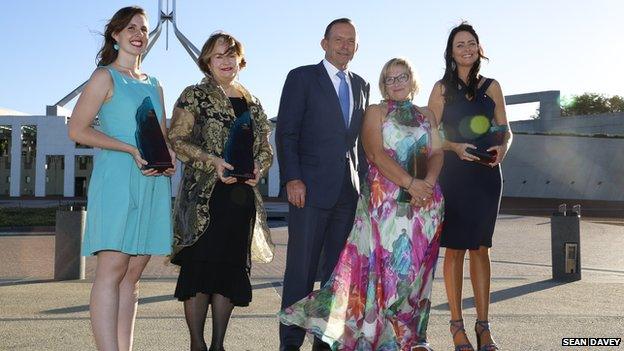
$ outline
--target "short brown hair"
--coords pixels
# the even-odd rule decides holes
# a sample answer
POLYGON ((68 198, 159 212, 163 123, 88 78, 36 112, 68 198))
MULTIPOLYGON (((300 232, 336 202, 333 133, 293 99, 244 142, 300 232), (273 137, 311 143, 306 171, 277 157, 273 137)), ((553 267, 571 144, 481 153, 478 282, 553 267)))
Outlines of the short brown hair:
POLYGON ((339 18, 334 20, 328 24, 325 31, 324 36, 325 39, 329 39, 330 33, 333 26, 337 24, 342 23, 349 24, 355 28, 355 24, 354 23, 351 19, 347 18, 339 18))
POLYGON ((209 63, 210 55, 213 51, 216 45, 223 43, 227 45, 228 49, 226 51, 227 54, 234 53, 240 58, 239 66, 242 70, 246 65, 246 61, 244 55, 244 48, 242 44, 230 34, 223 32, 217 32, 219 33, 212 34, 205 43, 202 48, 198 60, 198 66, 203 73, 207 75, 212 75, 209 68, 209 63))
POLYGON ((405 67, 410 78, 411 83, 410 86, 410 99, 413 99, 414 97, 419 91, 420 86, 417 75, 413 69, 411 64, 408 59, 404 58, 392 58, 384 65, 380 74, 379 83, 379 87, 381 95, 385 99, 389 98, 387 93, 386 86, 384 82, 387 77, 389 71, 391 67, 396 66, 401 66, 405 67))

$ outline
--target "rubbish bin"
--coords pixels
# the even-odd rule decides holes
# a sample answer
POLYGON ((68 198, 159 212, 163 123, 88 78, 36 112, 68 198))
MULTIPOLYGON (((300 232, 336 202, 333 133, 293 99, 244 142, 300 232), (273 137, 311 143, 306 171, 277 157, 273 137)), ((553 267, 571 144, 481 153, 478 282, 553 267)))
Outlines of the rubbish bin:
POLYGON ((551 238, 552 270, 553 280, 560 281, 575 281, 581 279, 581 256, 580 233, 580 205, 575 205, 572 211, 568 210, 566 204, 559 205, 559 211, 553 214, 551 218, 551 238))
POLYGON ((83 206, 77 206, 73 205, 60 208, 56 211, 55 245, 54 280, 64 280, 85 279, 85 257, 81 256, 81 245, 83 237, 85 225, 86 212, 83 206))

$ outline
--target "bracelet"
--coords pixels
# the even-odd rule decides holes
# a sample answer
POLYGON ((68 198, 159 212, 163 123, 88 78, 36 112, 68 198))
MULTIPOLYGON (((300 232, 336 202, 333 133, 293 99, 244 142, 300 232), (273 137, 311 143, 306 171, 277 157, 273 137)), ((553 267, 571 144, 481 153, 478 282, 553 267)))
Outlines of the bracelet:
POLYGON ((410 182, 408 186, 403 189, 408 190, 409 190, 413 184, 414 182, 414 177, 411 177, 411 178, 410 182))
POLYGON ((435 187, 433 186, 435 185, 430 184, 427 180, 423 180, 424 183, 431 188, 435 187))

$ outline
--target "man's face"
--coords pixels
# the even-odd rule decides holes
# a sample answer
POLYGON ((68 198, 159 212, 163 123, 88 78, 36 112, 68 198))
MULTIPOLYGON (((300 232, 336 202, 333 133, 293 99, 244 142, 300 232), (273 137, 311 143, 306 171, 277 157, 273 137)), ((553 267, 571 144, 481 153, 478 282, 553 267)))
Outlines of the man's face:
POLYGON ((331 27, 328 38, 324 38, 321 42, 321 45, 325 52, 325 59, 341 70, 345 70, 358 48, 356 30, 350 23, 336 23, 331 27))

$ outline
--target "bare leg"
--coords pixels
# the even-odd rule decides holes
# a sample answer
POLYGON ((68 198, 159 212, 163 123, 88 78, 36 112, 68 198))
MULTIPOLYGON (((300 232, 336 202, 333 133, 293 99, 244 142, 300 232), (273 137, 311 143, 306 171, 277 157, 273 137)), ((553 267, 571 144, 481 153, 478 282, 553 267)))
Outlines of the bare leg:
MULTIPOLYGON (((445 248, 445 255, 443 271, 445 287, 451 315, 451 320, 458 320, 462 319, 462 299, 463 277, 463 267, 465 254, 466 250, 460 250, 445 248)), ((465 333, 459 332, 454 335, 453 340, 455 345, 465 344, 469 342, 465 333)))
POLYGON ((133 334, 135 320, 138 302, 139 288, 139 280, 144 269, 149 261, 151 256, 131 256, 129 262, 128 267, 122 280, 119 286, 119 304, 117 322, 117 331, 119 347, 119 351, 128 351, 132 350, 133 334))
POLYGON ((234 306, 230 301, 230 299, 219 294, 212 294, 212 337, 210 350, 215 351, 223 351, 223 345, 228 323, 234 306))
MULTIPOLYGON (((470 250, 470 269, 471 281, 475 297, 475 302, 477 314, 477 319, 484 321, 488 320, 489 307, 490 301, 490 287, 491 273, 489 252, 489 248, 481 246, 478 250, 470 250)), ((484 331, 481 336, 482 344, 487 344, 492 342, 490 331, 484 331)))
POLYGON ((210 294, 198 293, 194 296, 184 301, 184 311, 187 325, 189 329, 191 342, 191 351, 205 351, 207 348, 204 338, 204 330, 207 313, 210 300, 210 294))
POLYGON ((118 351, 119 349, 117 332, 118 328, 119 293, 119 285, 123 278, 127 270, 130 258, 129 255, 113 251, 102 251, 97 254, 97 264, 94 283, 92 287, 90 301, 90 318, 97 349, 101 351, 118 351))

